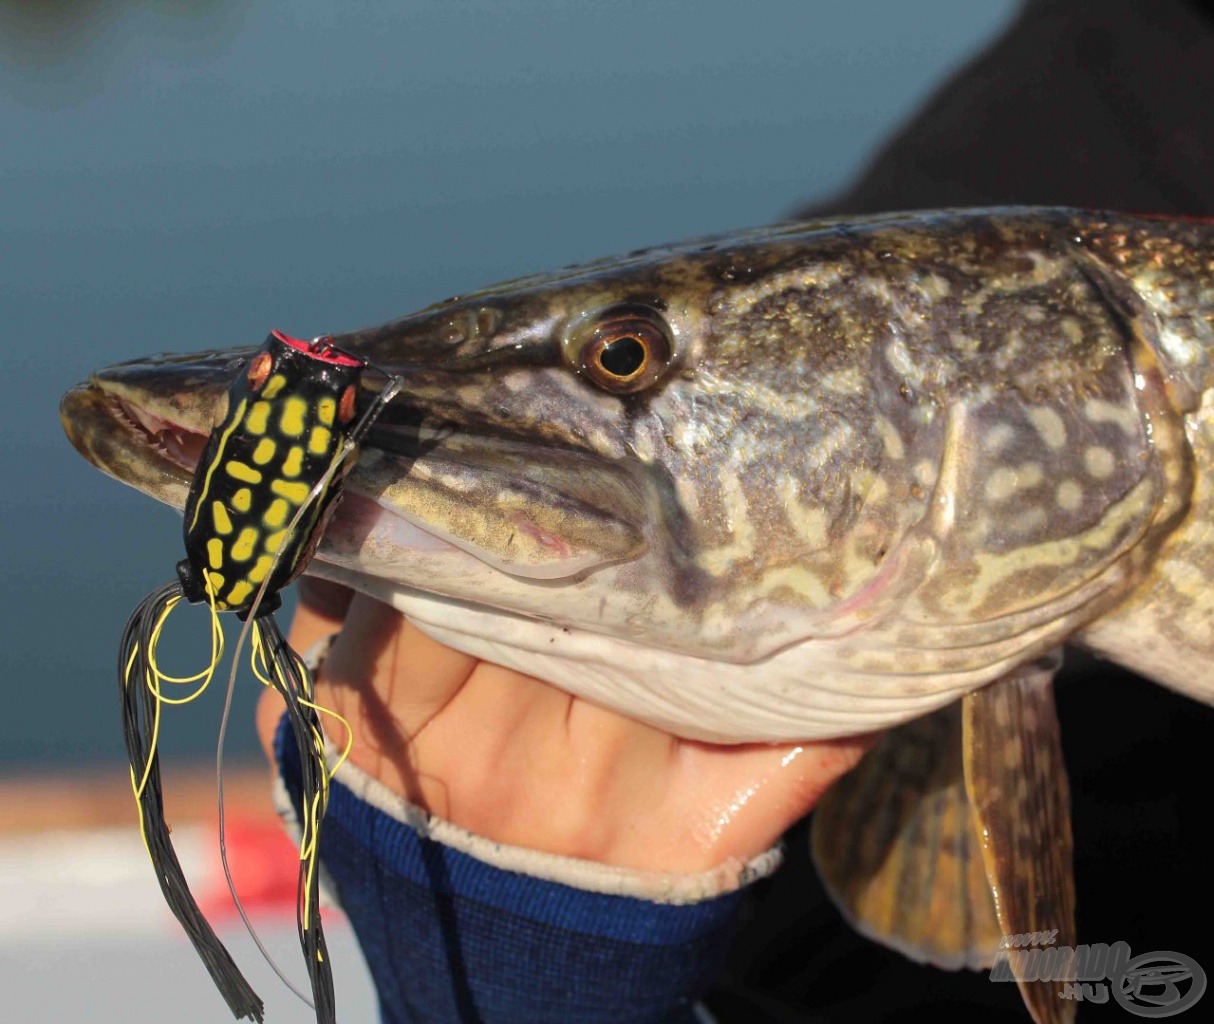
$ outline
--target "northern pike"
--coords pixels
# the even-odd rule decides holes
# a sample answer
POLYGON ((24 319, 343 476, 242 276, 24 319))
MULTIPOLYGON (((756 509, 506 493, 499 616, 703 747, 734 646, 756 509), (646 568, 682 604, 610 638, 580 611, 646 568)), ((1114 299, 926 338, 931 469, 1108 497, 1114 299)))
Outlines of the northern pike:
MULTIPOLYGON (((1072 641, 1205 703, 1214 703, 1214 339, 1214 223, 1043 207, 909 213, 785 225, 632 253, 459 296, 384 326, 332 336, 335 345, 405 377, 405 389, 370 434, 309 571, 385 600, 439 641, 681 735, 718 742, 810 740, 895 728, 819 808, 814 851, 832 894, 858 927, 911 955, 947 966, 988 963, 998 935, 1056 929, 1074 945, 1068 796, 1050 684, 1062 643, 1072 641)), ((180 509, 207 433, 224 417, 226 388, 251 349, 145 357, 99 371, 63 398, 62 417, 71 441, 94 466, 180 509)), ((1064 1020, 1074 1011, 1049 982, 1021 981, 1037 1020, 1064 1020)))

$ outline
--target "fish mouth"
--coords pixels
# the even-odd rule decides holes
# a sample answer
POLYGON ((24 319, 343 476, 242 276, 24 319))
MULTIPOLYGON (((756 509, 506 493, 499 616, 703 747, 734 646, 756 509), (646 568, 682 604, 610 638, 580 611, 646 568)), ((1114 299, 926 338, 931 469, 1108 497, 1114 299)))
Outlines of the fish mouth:
POLYGON ((111 417, 142 443, 146 453, 162 459, 192 475, 203 453, 208 436, 153 413, 101 388, 100 397, 111 417))
MULTIPOLYGON (((429 412, 412 396, 404 394, 368 436, 316 556, 323 563, 416 586, 430 581, 441 593, 444 573, 455 573, 466 583, 478 567, 538 581, 577 578, 600 566, 634 557, 645 547, 638 527, 636 487, 625 472, 600 465, 584 452, 562 451, 503 425, 469 427, 429 412)), ((60 412, 67 437, 85 459, 109 475, 177 509, 182 509, 211 431, 226 414, 228 386, 251 352, 243 350, 137 361, 101 370, 62 397, 60 412)))
POLYGON ((110 476, 180 510, 184 507, 195 466, 205 446, 206 435, 128 402, 89 381, 65 393, 60 405, 61 421, 70 442, 87 461, 110 476))

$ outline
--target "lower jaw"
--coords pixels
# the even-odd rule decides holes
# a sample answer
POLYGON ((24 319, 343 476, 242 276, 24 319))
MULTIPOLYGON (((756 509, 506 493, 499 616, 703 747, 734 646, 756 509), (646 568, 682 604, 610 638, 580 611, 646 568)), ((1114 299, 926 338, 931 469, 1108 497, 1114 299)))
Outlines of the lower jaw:
POLYGON ((457 552, 458 548, 407 520, 393 514, 371 499, 347 489, 342 497, 333 519, 326 533, 329 543, 351 552, 364 551, 385 555, 412 552, 424 553, 457 552))
MULTIPOLYGON (((441 566, 442 573, 454 572, 459 577, 499 572, 526 577, 536 575, 528 566, 495 566, 465 548, 428 531, 424 527, 393 513, 374 500, 346 487, 317 556, 322 561, 374 575, 401 570, 410 576, 441 566), (416 561, 428 563, 425 567, 405 565, 416 561), (442 563, 434 563, 433 556, 442 556, 442 563)), ((114 421, 128 434, 138 439, 144 447, 185 475, 182 485, 189 489, 208 436, 149 412, 103 389, 102 395, 114 421)), ((565 574, 558 572, 537 576, 542 579, 559 579, 565 574)), ((170 500, 163 494, 152 494, 160 500, 170 500)), ((425 579, 418 579, 417 585, 425 589, 425 579)))
POLYGON ((192 476, 205 448, 208 438, 204 435, 149 412, 109 392, 103 391, 104 399, 113 417, 127 430, 141 439, 156 454, 192 476))
MULTIPOLYGON (((455 546, 385 509, 373 500, 345 488, 333 520, 326 531, 326 537, 336 541, 345 562, 360 552, 377 551, 384 556, 393 555, 397 558, 409 552, 423 553, 456 552, 455 546)), ((154 414, 102 389, 101 396, 116 426, 139 442, 143 459, 150 455, 168 463, 187 478, 181 482, 186 489, 190 487, 209 437, 154 414)), ((163 495, 152 495, 164 501, 163 495)))

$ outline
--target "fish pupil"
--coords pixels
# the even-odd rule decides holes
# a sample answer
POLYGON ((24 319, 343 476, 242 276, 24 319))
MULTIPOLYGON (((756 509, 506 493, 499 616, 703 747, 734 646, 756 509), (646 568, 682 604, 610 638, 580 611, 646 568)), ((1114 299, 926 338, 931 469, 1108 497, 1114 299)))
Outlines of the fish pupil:
POLYGON ((632 376, 644 365, 646 354, 645 346, 634 336, 624 336, 613 340, 603 347, 599 355, 599 362, 603 369, 614 376, 623 378, 632 376))

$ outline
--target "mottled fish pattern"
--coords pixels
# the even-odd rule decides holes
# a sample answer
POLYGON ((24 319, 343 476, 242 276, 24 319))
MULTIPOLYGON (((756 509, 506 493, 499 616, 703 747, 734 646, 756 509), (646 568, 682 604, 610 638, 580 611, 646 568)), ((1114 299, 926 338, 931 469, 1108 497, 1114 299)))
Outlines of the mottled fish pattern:
MULTIPOLYGON (((833 898, 863 931, 918 958, 951 966, 988 964, 999 936, 1056 930, 1061 945, 1074 942, 1074 890, 1066 776, 1050 685, 1059 645, 1074 640, 1196 698, 1214 704, 1214 222, 1062 209, 1009 208, 911 213, 786 225, 629 254, 460 296, 385 326, 335 337, 340 347, 402 374, 407 386, 371 435, 311 569, 390 602, 437 639, 679 734, 717 741, 816 739, 898 726, 820 806, 814 850, 833 898)), ((188 442, 222 420, 223 391, 249 352, 142 360, 103 371, 64 399, 63 418, 72 442, 98 467, 179 507, 194 465, 188 442)), ((1021 994, 1038 1024, 1070 1022, 1076 1004, 1058 998, 1060 983, 1021 979, 1021 994)), ((265 543, 265 508, 250 547, 265 543)))
MULTIPOLYGON (((392 601, 434 636, 683 734, 737 740, 834 736, 909 720, 1073 638, 1201 699, 1214 700, 1214 616, 1210 616, 1214 447, 1214 228, 1211 224, 1060 209, 937 211, 789 225, 630 254, 461 296, 379 328, 335 336, 337 345, 406 375, 406 393, 389 407, 368 443, 312 569, 392 601), (670 342, 669 363, 645 389, 621 395, 597 386, 576 359, 584 326, 626 305, 660 321, 670 342)), ((119 478, 179 504, 180 472, 115 421, 114 407, 202 432, 214 424, 218 389, 245 351, 111 367, 65 401, 67 429, 84 454, 119 478)))

